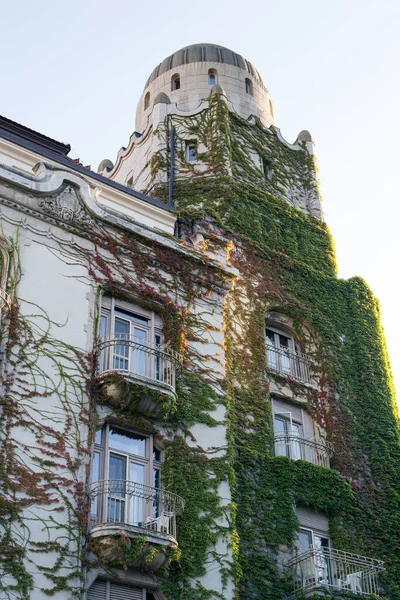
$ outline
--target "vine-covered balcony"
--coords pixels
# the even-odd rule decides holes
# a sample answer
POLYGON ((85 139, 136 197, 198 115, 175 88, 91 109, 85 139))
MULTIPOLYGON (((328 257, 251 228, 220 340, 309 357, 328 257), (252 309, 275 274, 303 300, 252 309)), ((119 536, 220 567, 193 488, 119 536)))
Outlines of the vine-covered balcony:
POLYGON ((329 468, 330 464, 330 459, 333 455, 333 447, 331 443, 322 438, 317 439, 313 437, 300 435, 297 433, 280 433, 274 435, 274 440, 275 456, 285 456, 294 460, 304 460, 316 465, 329 468))
POLYGON ((176 373, 180 365, 178 354, 173 350, 161 344, 150 342, 139 337, 115 334, 114 336, 101 341, 98 347, 99 357, 99 370, 101 375, 117 373, 132 382, 142 384, 165 393, 175 394, 176 373))
POLYGON ((378 574, 386 568, 383 561, 329 548, 322 547, 318 548, 311 547, 309 550, 298 555, 286 565, 286 574, 293 583, 292 598, 307 596, 326 590, 363 596, 370 594, 379 594, 378 574))
POLYGON ((302 353, 298 350, 294 350, 284 347, 280 347, 270 343, 266 343, 266 357, 269 370, 276 373, 290 378, 301 383, 304 383, 315 386, 315 381, 312 372, 312 361, 307 355, 302 353))
MULTIPOLYGON (((91 537, 103 543, 103 549, 106 548, 109 560, 116 560, 119 550, 109 541, 122 532, 127 538, 144 538, 149 545, 161 547, 177 547, 176 516, 183 512, 185 503, 181 497, 169 491, 126 480, 112 479, 92 482, 87 489, 88 499, 90 506, 89 533, 91 537)), ((161 549, 160 557, 155 553, 151 568, 155 570, 161 565, 166 555, 161 549)))

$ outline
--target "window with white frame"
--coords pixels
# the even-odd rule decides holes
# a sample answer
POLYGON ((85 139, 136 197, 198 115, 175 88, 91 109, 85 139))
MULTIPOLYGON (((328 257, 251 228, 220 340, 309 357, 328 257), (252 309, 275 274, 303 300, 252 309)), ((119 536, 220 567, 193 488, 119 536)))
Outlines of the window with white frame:
POLYGON ((305 460, 319 466, 329 467, 332 454, 332 446, 326 440, 326 435, 322 428, 315 423, 309 413, 305 409, 298 405, 286 401, 280 398, 271 398, 272 405, 274 436, 274 442, 275 456, 285 456, 293 460, 305 460))
POLYGON ((115 370, 131 373, 137 376, 159 381, 163 379, 165 369, 162 348, 163 341, 162 328, 162 321, 157 314, 138 305, 106 296, 102 300, 99 328, 99 336, 102 343, 102 351, 100 357, 100 372, 115 370))
POLYGON ((330 585, 333 581, 332 561, 330 559, 330 546, 328 518, 324 513, 307 508, 297 506, 296 511, 300 526, 295 543, 298 555, 305 557, 302 566, 302 575, 305 579, 304 583, 306 588, 309 585, 330 585))
POLYGON ((96 522, 121 522, 145 528, 149 522, 158 518, 161 510, 159 497, 156 491, 161 489, 161 470, 162 452, 155 442, 154 436, 131 429, 122 428, 118 425, 107 423, 103 428, 98 430, 96 434, 92 466, 92 482, 106 481, 108 483, 102 487, 103 492, 94 497, 91 504, 91 514, 96 522))
POLYGON ((301 353, 298 345, 292 336, 272 326, 268 325, 265 330, 266 338, 266 358, 268 367, 272 370, 282 374, 287 375, 304 382, 311 382, 311 377, 310 362, 307 356, 301 353))

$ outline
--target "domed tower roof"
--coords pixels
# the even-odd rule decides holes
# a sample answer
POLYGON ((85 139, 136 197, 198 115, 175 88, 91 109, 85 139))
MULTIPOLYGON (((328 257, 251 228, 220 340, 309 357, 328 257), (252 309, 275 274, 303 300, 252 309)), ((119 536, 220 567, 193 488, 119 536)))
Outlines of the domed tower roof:
POLYGON ((203 101, 209 97, 211 93, 223 93, 230 110, 246 119, 253 115, 259 118, 266 128, 275 123, 271 98, 257 69, 241 55, 225 47, 214 44, 195 44, 180 49, 163 60, 152 72, 146 83, 136 111, 136 130, 143 134, 149 126, 153 108, 165 101, 167 95, 170 102, 169 114, 176 112, 187 115, 200 107, 203 101))
POLYGON ((158 77, 169 70, 192 63, 210 62, 231 65, 246 71, 251 75, 262 85, 264 85, 261 77, 253 65, 242 56, 225 47, 213 44, 195 44, 185 47, 175 52, 161 62, 152 72, 146 83, 145 88, 158 77))

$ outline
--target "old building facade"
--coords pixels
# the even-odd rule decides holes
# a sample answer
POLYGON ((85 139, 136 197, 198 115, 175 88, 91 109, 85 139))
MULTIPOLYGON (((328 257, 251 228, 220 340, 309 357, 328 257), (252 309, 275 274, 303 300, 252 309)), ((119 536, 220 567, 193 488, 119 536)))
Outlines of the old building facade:
POLYGON ((163 60, 150 75, 138 104, 135 130, 114 161, 103 159, 96 174, 68 156, 70 147, 1 117, 0 122, 1 311, 1 492, 0 599, 16 598, 181 600, 287 600, 314 596, 400 598, 399 574, 400 456, 398 417, 377 302, 362 279, 338 280, 332 241, 322 215, 312 137, 303 130, 293 144, 286 142, 275 124, 272 100, 256 68, 238 54, 220 46, 205 44, 186 47, 163 60))

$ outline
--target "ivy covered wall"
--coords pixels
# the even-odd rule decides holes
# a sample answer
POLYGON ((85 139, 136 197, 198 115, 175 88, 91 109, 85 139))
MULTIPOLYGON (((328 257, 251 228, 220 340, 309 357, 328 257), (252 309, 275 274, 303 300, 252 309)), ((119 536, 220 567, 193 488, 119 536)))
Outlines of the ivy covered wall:
MULTIPOLYGON (((170 116, 166 128, 175 126, 178 135, 177 148, 184 148, 184 140, 197 136, 202 149, 198 156, 202 170, 186 163, 184 154, 178 150, 177 177, 174 196, 179 215, 181 236, 187 240, 195 229, 203 231, 203 251, 215 252, 216 248, 225 247, 230 265, 237 268, 240 275, 227 299, 225 313, 226 378, 225 387, 230 399, 228 416, 232 442, 234 473, 232 492, 237 507, 237 517, 240 582, 238 588, 240 599, 281 598, 288 588, 277 567, 278 551, 292 545, 299 525, 293 509, 295 503, 328 513, 333 548, 385 560, 388 570, 381 576, 382 594, 392 598, 400 598, 400 563, 398 550, 400 541, 399 421, 386 347, 380 320, 379 305, 365 282, 358 277, 345 281, 337 278, 333 243, 326 223, 305 214, 308 199, 318 196, 315 161, 305 148, 300 152, 283 143, 272 128, 267 131, 258 123, 249 123, 230 113, 221 97, 211 97, 209 111, 187 118, 170 116), (336 451, 330 469, 273 455, 270 391, 272 375, 267 372, 265 357, 265 315, 271 308, 291 317, 301 346, 319 366, 319 391, 304 390, 292 383, 289 398, 295 402, 298 395, 307 397, 308 411, 325 430, 336 451), (254 162, 254 151, 271 165, 272 177, 268 180, 254 162), (304 211, 291 206, 291 198, 302 196, 304 211), (313 340, 303 338, 304 325, 312 332, 313 340)), ((166 193, 160 185, 159 197, 166 193)))
MULTIPOLYGON (((21 600, 52 595, 62 600, 79 595, 87 588, 87 574, 100 567, 113 574, 117 565, 102 561, 87 535, 88 502, 86 492, 94 432, 105 415, 154 433, 164 449, 163 486, 185 498, 187 508, 178 520, 179 552, 172 552, 157 577, 168 600, 245 600, 284 599, 290 587, 279 567, 280 556, 293 546, 299 524, 293 508, 295 503, 327 513, 334 548, 385 560, 388 569, 381 577, 382 595, 400 600, 399 520, 400 464, 398 417, 377 302, 362 279, 337 279, 334 249, 327 225, 311 215, 319 196, 314 160, 303 143, 294 148, 284 143, 276 131, 231 115, 222 96, 214 95, 207 110, 191 117, 169 116, 156 133, 166 143, 171 126, 176 132, 176 179, 173 192, 178 215, 178 240, 146 235, 127 221, 124 227, 91 218, 75 226, 42 214, 42 231, 27 228, 23 210, 7 224, 6 243, 14 266, 6 287, 11 300, 2 323, 6 369, 2 372, 1 470, 1 586, 21 600), (181 356, 183 366, 174 403, 160 403, 162 416, 137 413, 139 388, 129 387, 130 405, 113 403, 98 384, 96 344, 99 298, 104 292, 143 304, 161 315, 166 340, 181 356), (20 297, 25 265, 32 265, 39 243, 54 264, 65 265, 68 277, 85 286, 80 292, 88 343, 81 348, 70 342, 70 323, 55 319, 51 310, 20 297), (294 403, 301 398, 336 450, 330 469, 274 455, 271 393, 278 389, 294 403), (301 349, 316 362, 317 390, 269 373, 265 357, 265 318, 271 310, 289 318, 301 349), (198 139, 198 162, 193 165, 185 161, 185 140, 198 139), (267 160, 272 174, 267 179, 258 158, 267 160), (32 243, 31 262, 27 259, 27 243, 32 243), (55 512, 45 512, 48 505, 57 507, 55 512), (26 445, 21 430, 30 436, 26 445), (22 228, 24 245, 18 240, 22 228)), ((170 158, 166 144, 149 161, 155 183, 169 172, 170 158)), ((142 540, 126 549, 121 539, 120 565, 129 571, 147 542, 142 540)), ((167 199, 167 185, 156 187, 158 198, 167 199)), ((0 197, 5 202, 12 188, 3 188, 0 197)), ((50 285, 42 268, 43 284, 50 285)))

